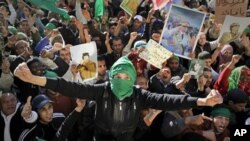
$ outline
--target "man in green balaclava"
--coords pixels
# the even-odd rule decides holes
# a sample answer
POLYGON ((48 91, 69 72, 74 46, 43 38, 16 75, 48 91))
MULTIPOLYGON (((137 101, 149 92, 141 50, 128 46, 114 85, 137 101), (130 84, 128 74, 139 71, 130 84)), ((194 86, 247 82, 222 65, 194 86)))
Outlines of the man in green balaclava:
POLYGON ((41 76, 36 76, 31 73, 26 63, 17 67, 14 74, 23 81, 47 88, 60 93, 63 95, 71 97, 77 97, 89 100, 94 100, 98 106, 96 107, 95 124, 95 137, 96 141, 102 141, 106 140, 113 141, 113 140, 120 141, 134 141, 134 134, 139 122, 140 114, 143 109, 151 107, 151 108, 163 110, 176 110, 192 108, 198 106, 213 106, 216 104, 222 103, 222 98, 220 94, 213 90, 211 92, 206 98, 199 98, 191 97, 188 95, 181 95, 159 94, 150 92, 134 86, 136 79, 136 72, 134 67, 130 60, 125 56, 118 59, 113 65, 110 70, 109 76, 110 82, 101 84, 73 83, 65 80, 59 77, 55 78, 48 78, 41 76))
POLYGON ((109 77, 111 85, 111 89, 112 91, 119 100, 123 100, 123 99, 132 95, 133 93, 133 85, 135 84, 136 78, 136 72, 134 67, 131 61, 130 61, 126 56, 121 58, 113 64, 112 68, 111 66, 109 77))

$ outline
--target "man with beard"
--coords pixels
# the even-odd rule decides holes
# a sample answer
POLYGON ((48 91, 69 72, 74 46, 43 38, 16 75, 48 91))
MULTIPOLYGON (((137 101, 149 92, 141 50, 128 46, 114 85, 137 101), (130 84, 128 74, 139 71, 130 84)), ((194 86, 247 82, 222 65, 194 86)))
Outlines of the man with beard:
POLYGON ((168 66, 171 70, 172 76, 179 76, 181 77, 185 74, 183 73, 187 73, 187 71, 180 63, 179 57, 175 56, 172 57, 167 60, 167 64, 168 66))

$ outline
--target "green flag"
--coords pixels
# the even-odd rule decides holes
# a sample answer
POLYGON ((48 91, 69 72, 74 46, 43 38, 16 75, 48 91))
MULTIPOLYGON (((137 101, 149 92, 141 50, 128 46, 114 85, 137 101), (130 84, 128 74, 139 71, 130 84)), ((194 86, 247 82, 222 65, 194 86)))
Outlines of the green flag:
POLYGON ((95 11, 94 16, 97 18, 104 15, 104 1, 102 0, 96 0, 95 5, 95 11))
POLYGON ((63 21, 64 20, 69 20, 70 18, 67 11, 64 9, 58 8, 56 5, 57 0, 28 0, 30 3, 41 8, 52 12, 60 15, 63 21))

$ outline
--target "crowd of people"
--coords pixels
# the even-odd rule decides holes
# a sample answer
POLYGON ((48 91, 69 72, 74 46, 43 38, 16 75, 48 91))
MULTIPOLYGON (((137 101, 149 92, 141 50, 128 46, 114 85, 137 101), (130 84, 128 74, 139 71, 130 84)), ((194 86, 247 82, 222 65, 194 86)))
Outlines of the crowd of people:
MULTIPOLYGON (((162 32, 166 15, 160 10, 154 10, 152 0, 141 0, 136 13, 132 18, 120 7, 121 0, 101 0, 104 5, 103 15, 96 15, 98 0, 52 0, 47 6, 40 0, 0 0, 0 57, 0 140, 7 141, 93 141, 151 141, 156 139, 160 141, 230 141, 230 127, 237 125, 250 125, 249 97, 250 93, 250 25, 237 35, 232 32, 223 35, 230 34, 230 41, 220 43, 218 39, 222 24, 214 21, 215 8, 212 4, 216 0, 183 0, 183 6, 202 11, 209 15, 204 24, 198 37, 198 42, 190 58, 204 61, 205 65, 199 75, 188 71, 191 60, 173 55, 162 64, 162 68, 158 68, 138 56, 147 46, 147 42, 151 39, 159 43, 161 36, 162 32), (90 42, 95 42, 97 49, 97 64, 91 61, 88 53, 83 53, 80 65, 71 59, 70 47, 90 42), (78 80, 92 77, 97 70, 97 76, 86 81, 78 80)), ((240 27, 238 23, 233 23, 229 28, 233 30, 240 27)))

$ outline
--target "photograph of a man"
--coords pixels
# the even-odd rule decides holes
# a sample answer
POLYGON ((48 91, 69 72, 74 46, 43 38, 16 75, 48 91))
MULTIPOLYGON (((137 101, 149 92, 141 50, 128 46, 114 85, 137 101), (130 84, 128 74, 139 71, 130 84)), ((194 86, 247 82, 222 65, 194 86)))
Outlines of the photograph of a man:
POLYGON ((85 52, 82 55, 82 60, 78 66, 78 70, 82 79, 83 80, 95 77, 96 75, 96 71, 97 71, 96 67, 96 63, 90 59, 90 57, 89 53, 85 52))
POLYGON ((161 36, 160 43, 163 47, 172 52, 177 56, 185 58, 190 58, 190 56, 195 49, 198 40, 197 36, 199 32, 200 31, 205 18, 205 14, 201 12, 192 10, 193 9, 186 8, 173 4, 172 4, 170 8, 170 10, 166 19, 164 27, 161 36))
POLYGON ((219 42, 223 44, 226 44, 238 39, 240 37, 241 33, 239 32, 240 24, 238 23, 234 23, 230 24, 230 31, 228 32, 224 32, 219 42))

